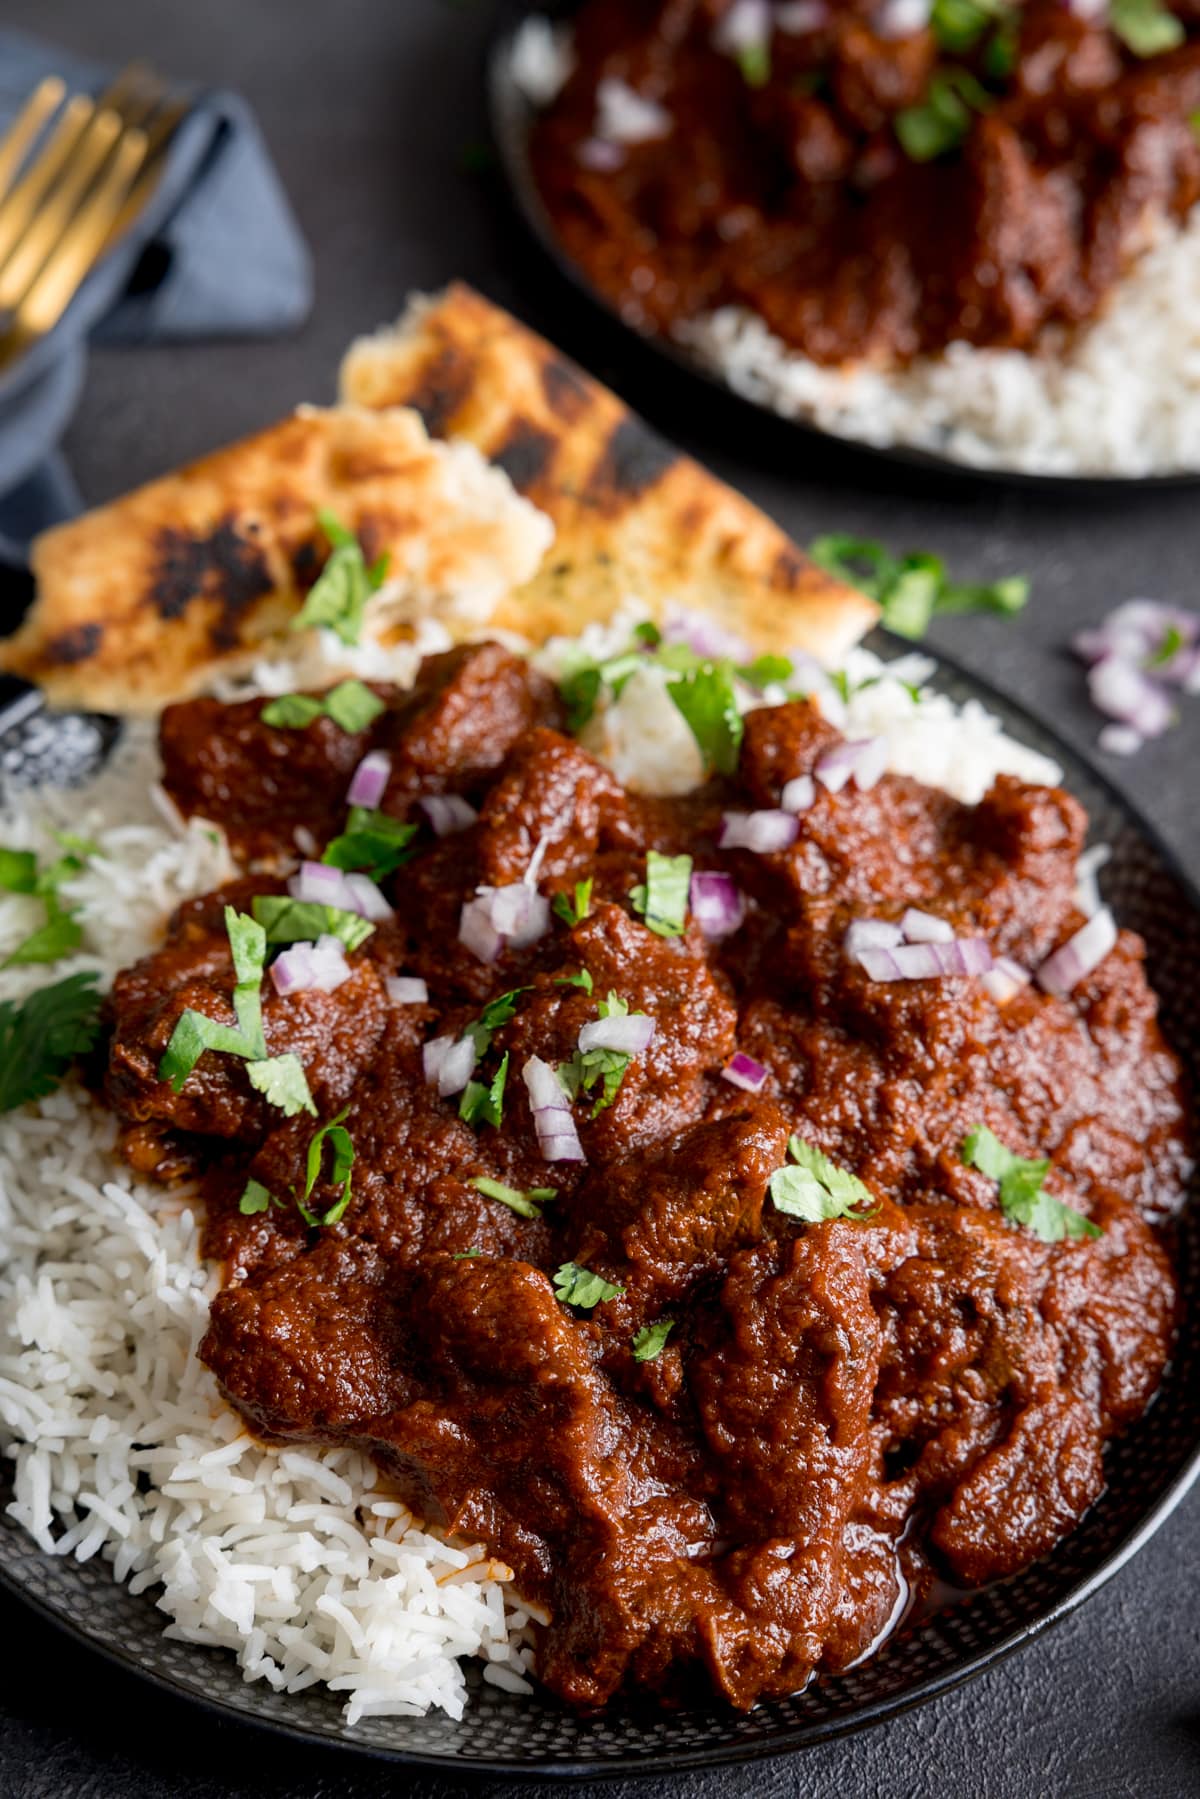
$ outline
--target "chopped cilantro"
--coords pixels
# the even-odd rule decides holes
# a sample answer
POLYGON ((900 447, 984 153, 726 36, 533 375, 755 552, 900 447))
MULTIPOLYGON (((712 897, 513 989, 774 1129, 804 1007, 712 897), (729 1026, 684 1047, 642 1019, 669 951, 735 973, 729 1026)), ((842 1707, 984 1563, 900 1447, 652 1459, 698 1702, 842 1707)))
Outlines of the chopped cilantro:
POLYGON ((351 1194, 352 1172, 355 1159, 353 1141, 342 1123, 349 1109, 343 1109, 334 1119, 317 1130, 310 1141, 306 1158, 306 1176, 303 1197, 297 1200, 298 1208, 309 1226, 328 1226, 337 1223, 345 1213, 351 1194), (327 1143, 332 1153, 332 1162, 329 1177, 331 1185, 341 1184, 341 1194, 323 1215, 316 1215, 307 1206, 322 1169, 323 1154, 327 1143))
POLYGON ((992 96, 966 68, 947 67, 934 71, 922 103, 902 109, 895 115, 894 128, 902 149, 911 160, 921 162, 932 160, 958 147, 968 133, 974 114, 988 112, 993 104, 992 96))
POLYGON ((477 1191, 504 1204, 520 1216, 532 1219, 541 1218, 540 1202, 556 1197, 556 1189, 531 1189, 524 1193, 488 1176, 479 1176, 470 1180, 468 1184, 477 1191))
POLYGON ((1043 1184, 1050 1167, 1049 1158, 1028 1159, 1020 1157, 1006 1147, 985 1124, 974 1127, 964 1140, 961 1151, 961 1161, 998 1182, 1002 1214, 1012 1222, 1026 1226, 1045 1243, 1064 1239, 1095 1238, 1102 1235, 1101 1229, 1076 1210, 1046 1191, 1043 1184))
POLYGON ((351 951, 359 948, 374 931, 374 925, 357 914, 322 904, 298 901, 287 896, 259 896, 252 900, 252 915, 264 927, 267 944, 280 944, 298 941, 314 941, 322 935, 334 935, 351 951))
POLYGON ((498 1128, 502 1122, 503 1101, 509 1063, 509 1053, 506 1051, 490 1084, 470 1080, 460 1100, 459 1116, 466 1122, 474 1126, 485 1124, 498 1128))
POLYGON ((900 558, 894 557, 878 542, 833 533, 813 540, 808 552, 822 568, 860 589, 880 605, 886 627, 911 640, 921 639, 935 614, 989 611, 1009 616, 1021 610, 1029 598, 1029 582, 1023 577, 1006 577, 991 583, 962 584, 949 581, 942 560, 926 552, 912 552, 900 558))
POLYGON ((552 901, 552 913, 572 928, 590 915, 594 882, 592 876, 575 883, 573 899, 564 893, 556 894, 552 901))
POLYGON ((1185 40, 1184 24, 1159 0, 1111 0, 1109 15, 1111 29, 1133 54, 1141 58, 1153 56, 1177 47, 1185 40))
POLYGON ((632 1339, 631 1347, 635 1361, 642 1362, 653 1360, 659 1356, 676 1321, 666 1317, 653 1324, 642 1327, 632 1339))
POLYGON ((245 1060, 250 1084, 289 1117, 304 1109, 316 1114, 302 1064, 293 1053, 268 1058, 262 1020, 261 987, 268 935, 257 920, 226 905, 224 915, 235 974, 233 1004, 238 1023, 236 1030, 190 1008, 179 1017, 157 1071, 159 1080, 169 1080, 174 1091, 179 1094, 206 1049, 231 1054, 245 1060))
POLYGON ((478 1247, 473 1247, 463 1251, 454 1253, 452 1259, 457 1260, 478 1258, 483 1252, 478 1247))
POLYGON ((37 858, 33 852, 16 850, 8 848, 0 848, 0 888, 13 893, 32 894, 36 891, 37 871, 37 858))
POLYGON ((578 987, 590 995, 595 987, 591 972, 584 967, 573 973, 555 978, 555 984, 578 987))
POLYGON ((266 1186, 251 1177, 247 1182, 239 1201, 239 1213, 250 1216, 266 1212, 271 1206, 279 1204, 266 1186))
POLYGON ((516 1013, 516 1003, 521 994, 531 990, 527 985, 503 993, 485 1005, 477 1020, 467 1026, 462 1035, 471 1037, 475 1045, 477 1056, 483 1057, 489 1048, 495 1031, 512 1020, 516 1013))
POLYGON ((593 716, 602 691, 607 687, 618 698, 631 675, 646 664, 646 648, 654 646, 642 635, 640 627, 635 633, 635 642, 626 650, 601 662, 586 656, 575 656, 560 679, 560 693, 568 712, 568 727, 574 733, 581 731, 593 716))
POLYGON ((382 585, 387 573, 388 559, 386 555, 368 568, 359 540, 326 509, 317 513, 318 524, 331 545, 331 552, 320 575, 309 592, 302 608, 292 622, 292 630, 320 627, 331 628, 345 645, 354 646, 360 639, 368 598, 382 585))
POLYGON ((815 1147, 793 1133, 787 1142, 791 1163, 773 1172, 768 1186, 776 1210, 811 1223, 846 1218, 859 1222, 868 1221, 879 1209, 879 1203, 868 1187, 852 1173, 839 1167, 815 1147))
POLYGON ((37 928, 19 943, 0 964, 0 968, 55 962, 79 948, 82 942, 82 931, 72 912, 60 910, 52 896, 47 896, 47 908, 49 915, 45 924, 37 928))
POLYGON ((327 716, 345 732, 356 733, 366 729, 385 708, 384 703, 362 682, 356 679, 347 679, 334 687, 322 698, 296 693, 281 696, 267 704, 260 715, 263 721, 271 726, 285 728, 304 728, 320 716, 327 716))
POLYGON ((90 1050, 98 1033, 101 998, 95 990, 95 973, 77 973, 32 993, 20 1004, 10 1000, 0 1002, 0 1113, 52 1093, 74 1059, 90 1050))
POLYGON ((737 674, 750 685, 760 690, 772 685, 784 684, 791 679, 795 671, 793 662, 788 658, 779 655, 763 654, 747 665, 737 667, 737 674))
POLYGON ((685 927, 693 862, 690 855, 665 856, 651 849, 647 854, 647 881, 635 887, 631 895, 634 910, 643 915, 648 929, 663 937, 682 935, 685 927))
POLYGON ((699 748, 707 768, 729 776, 736 771, 745 727, 736 701, 733 664, 723 661, 703 664, 684 673, 666 688, 669 696, 686 721, 699 748))
MULTIPOLYGON (((594 1048, 584 1052, 577 1050, 568 1062, 559 1065, 557 1072, 560 1083, 573 1101, 581 1092, 588 1092, 599 1083, 600 1089, 591 1113, 592 1119, 613 1104, 632 1057, 629 1053, 602 1048, 594 1048)), ((610 990, 606 998, 599 1001, 597 1009, 601 1018, 628 1016, 629 1004, 610 990)))
POLYGON ((43 903, 46 920, 18 944, 0 964, 0 968, 53 962, 78 949, 82 945, 83 935, 74 909, 64 907, 57 896, 61 884, 81 872, 88 857, 97 853, 97 846, 91 841, 70 833, 52 832, 64 854, 40 869, 34 852, 0 849, 0 888, 11 892, 40 897, 43 903))
POLYGON ((624 1288, 610 1283, 601 1276, 574 1262, 566 1262, 559 1267, 553 1277, 555 1295, 562 1303, 591 1311, 596 1305, 620 1296, 624 1293, 624 1288))
POLYGON ((303 1065, 296 1054, 289 1052, 276 1057, 255 1060, 247 1062, 247 1075, 252 1086, 287 1117, 293 1117, 303 1110, 317 1116, 317 1108, 312 1099, 303 1065))
POLYGON ((735 59, 746 85, 756 88, 765 86, 770 79, 771 69, 770 43, 760 40, 742 45, 737 51, 735 59))
POLYGON ((970 50, 977 44, 989 26, 1006 23, 1013 9, 1002 0, 934 0, 930 23, 941 48, 955 54, 970 50))
POLYGON ((345 832, 330 841, 322 858, 324 863, 341 869, 367 872, 372 881, 380 881, 410 859, 409 846, 418 829, 416 824, 403 822, 383 812, 356 806, 351 809, 345 832))
POLYGON ((1183 634, 1177 625, 1171 624, 1167 629, 1160 645, 1147 660, 1145 666, 1149 668, 1160 667, 1170 662, 1184 646, 1183 634))

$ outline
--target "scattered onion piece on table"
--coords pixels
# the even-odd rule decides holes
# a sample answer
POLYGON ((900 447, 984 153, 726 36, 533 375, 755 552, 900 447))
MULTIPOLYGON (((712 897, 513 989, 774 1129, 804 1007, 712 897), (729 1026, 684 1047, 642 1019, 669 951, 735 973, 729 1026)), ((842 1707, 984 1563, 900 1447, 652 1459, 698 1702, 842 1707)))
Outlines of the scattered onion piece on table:
POLYGON ((1098 626, 1078 633, 1072 640, 1073 651, 1088 665, 1088 690, 1094 706, 1111 721, 1099 734, 1099 747, 1107 753, 1126 756, 1134 754, 1146 740, 1163 734, 1176 720, 1176 695, 1200 692, 1200 613, 1149 599, 1133 599, 1116 608, 1098 626))

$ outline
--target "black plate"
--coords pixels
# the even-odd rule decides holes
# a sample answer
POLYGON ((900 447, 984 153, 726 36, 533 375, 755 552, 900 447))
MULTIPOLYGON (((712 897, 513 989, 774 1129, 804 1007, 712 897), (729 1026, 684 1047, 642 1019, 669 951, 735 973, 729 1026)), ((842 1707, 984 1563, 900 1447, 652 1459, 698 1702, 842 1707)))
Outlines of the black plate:
POLYGON ((579 9, 580 0, 507 0, 488 51, 487 84, 492 134, 502 169, 518 214, 541 249, 572 287, 653 355, 730 400, 739 412, 761 423, 764 418, 813 445, 831 442, 870 461, 897 464, 925 474, 1049 492, 1112 498, 1133 492, 1186 488, 1200 484, 1200 470, 1140 476, 1070 475, 1042 474, 996 466, 983 467, 956 458, 905 445, 878 446, 800 419, 788 418, 766 404, 740 394, 684 347, 661 335, 634 330, 563 249, 544 206, 530 167, 529 138, 536 111, 514 81, 511 70, 512 41, 522 21, 532 15, 566 21, 579 9))
MULTIPOLYGON (((596 1718, 574 1717, 547 1698, 519 1699, 475 1681, 467 1718, 369 1719, 347 1729, 336 1699, 316 1688, 289 1697, 244 1681, 232 1655, 166 1640, 150 1595, 136 1598, 113 1583, 104 1565, 47 1558, 10 1518, 0 1515, 0 1582, 82 1642, 215 1713, 289 1735, 461 1776, 471 1772, 520 1777, 666 1773, 767 1757, 881 1722, 983 1671, 1072 1611, 1125 1564, 1176 1506, 1200 1471, 1200 1176, 1179 1229, 1179 1272, 1187 1310, 1177 1351, 1150 1412, 1108 1450, 1109 1487, 1075 1532, 1041 1563, 899 1634, 870 1662, 788 1699, 763 1703, 747 1716, 699 1700, 678 1712, 623 1704, 596 1718)), ((1146 937, 1150 976, 1161 995, 1163 1023, 1194 1081, 1200 1079, 1200 898, 1152 831, 1106 781, 1049 731, 986 685, 943 661, 936 684, 958 701, 974 696, 1002 718, 1007 729, 1061 764, 1066 784, 1090 810, 1093 839, 1114 846, 1102 883, 1120 919, 1146 937)), ((29 694, 0 707, 0 776, 67 783, 87 777, 115 740, 113 720, 47 715, 29 694)), ((876 646, 887 653, 908 648, 880 632, 876 646)))

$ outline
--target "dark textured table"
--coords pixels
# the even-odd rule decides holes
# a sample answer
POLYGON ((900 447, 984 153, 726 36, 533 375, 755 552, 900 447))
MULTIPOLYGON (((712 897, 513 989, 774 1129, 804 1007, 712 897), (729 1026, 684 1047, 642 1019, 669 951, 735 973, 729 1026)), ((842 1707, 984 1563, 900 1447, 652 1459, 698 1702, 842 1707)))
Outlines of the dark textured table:
MULTIPOLYGON (((177 77, 239 86, 254 103, 317 259, 317 307, 308 328, 289 342, 98 354, 67 447, 88 499, 100 500, 275 417, 300 399, 328 400, 346 340, 394 316, 407 292, 464 276, 554 337, 673 436, 772 511, 802 542, 818 529, 848 529, 905 547, 937 547, 965 577, 1029 571, 1035 598, 1019 623, 957 618, 938 625, 932 641, 1057 723, 1084 750, 1096 739, 1078 668, 1062 651, 1071 630, 1123 598, 1146 593, 1194 605, 1200 564, 1200 489, 1099 501, 925 481, 791 437, 674 378, 596 319, 530 252, 473 149, 484 135, 479 68, 493 9, 482 0, 105 0, 7 0, 4 19, 115 63, 140 54, 177 77)), ((1200 1491, 1195 1491, 1153 1542, 1084 1611, 978 1682, 873 1732, 749 1770, 639 1784, 647 1799, 715 1799, 715 1795, 936 1796, 1171 1799, 1200 1791, 1200 1491)), ((0 1794, 6 1799, 369 1799, 397 1789, 434 1799, 465 1788, 329 1752, 300 1752, 249 1729, 218 1725, 102 1664, 0 1597, 5 1674, 0 1686, 0 1794)), ((1200 699, 1175 731, 1111 773, 1200 879, 1197 791, 1200 699)), ((602 1799, 627 1790, 611 1782, 592 1790, 602 1799)))

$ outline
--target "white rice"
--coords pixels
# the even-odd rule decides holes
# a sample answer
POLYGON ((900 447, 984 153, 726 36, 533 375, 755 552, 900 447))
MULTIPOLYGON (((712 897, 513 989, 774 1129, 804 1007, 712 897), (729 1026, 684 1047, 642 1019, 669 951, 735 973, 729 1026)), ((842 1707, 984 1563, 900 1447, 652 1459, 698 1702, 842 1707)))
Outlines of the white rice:
MULTIPOLYGON (((15 1466, 11 1514, 50 1556, 102 1557, 133 1592, 153 1592, 170 1636, 233 1651, 247 1679, 293 1693, 320 1681, 344 1697, 347 1722, 371 1714, 413 1715, 437 1706, 458 1718, 466 1700, 464 1658, 482 1657, 484 1678, 513 1692, 530 1692, 530 1614, 483 1546, 448 1542, 428 1532, 385 1492, 370 1461, 353 1451, 266 1448, 245 1430, 196 1356, 219 1271, 202 1263, 192 1192, 142 1183, 115 1154, 115 1121, 71 1081, 49 1098, 0 1117, 0 1444, 15 1466)), ((79 911, 86 941, 79 955, 53 968, 0 972, 0 998, 14 998, 78 968, 95 968, 106 987, 119 967, 156 944, 170 908, 226 878, 232 867, 221 834, 200 823, 182 824, 163 803, 151 726, 130 727, 106 769, 84 789, 8 794, 0 842, 51 851, 53 827, 91 835, 100 849, 64 895, 79 911)), ((1038 781, 1057 778, 1054 766, 1015 743, 973 702, 960 709, 927 690, 915 701, 903 682, 925 683, 934 665, 913 655, 889 666, 860 650, 848 662, 849 704, 830 691, 822 701, 855 734, 884 734, 893 768, 949 782, 964 799, 977 798, 1001 769, 1038 781)), ((699 774, 690 737, 676 729, 677 711, 653 680, 629 686, 598 726, 619 773, 646 789, 677 791, 699 774)), ((10 947, 38 921, 30 900, 0 895, 0 950, 10 947)), ((628 640, 627 621, 587 635, 592 653, 608 654, 628 640)), ((562 665, 571 647, 559 641, 538 655, 544 666, 562 665)))
POLYGON ((1199 211, 1183 229, 1161 228, 1157 240, 1124 278, 1104 315, 1075 339, 1037 354, 952 343, 943 356, 922 358, 901 372, 822 367, 782 343, 756 313, 730 306, 677 328, 680 340, 736 392, 791 418, 807 420, 834 434, 878 447, 899 445, 931 451, 971 465, 1054 475, 1140 475, 1200 470, 1200 218, 1199 211))

